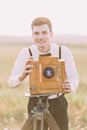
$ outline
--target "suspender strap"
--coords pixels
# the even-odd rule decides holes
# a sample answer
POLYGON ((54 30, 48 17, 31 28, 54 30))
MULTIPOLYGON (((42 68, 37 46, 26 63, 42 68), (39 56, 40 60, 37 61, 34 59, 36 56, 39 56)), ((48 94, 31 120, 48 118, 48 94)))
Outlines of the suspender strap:
POLYGON ((32 56, 32 53, 30 48, 28 49, 29 51, 30 56, 32 56))
POLYGON ((59 59, 61 59, 61 46, 59 46, 59 59))
MULTIPOLYGON (((59 59, 61 59, 61 46, 59 46, 59 59)), ((32 53, 30 48, 28 49, 29 51, 30 56, 32 56, 32 53)), ((50 55, 49 54, 49 56, 50 56, 50 55)))

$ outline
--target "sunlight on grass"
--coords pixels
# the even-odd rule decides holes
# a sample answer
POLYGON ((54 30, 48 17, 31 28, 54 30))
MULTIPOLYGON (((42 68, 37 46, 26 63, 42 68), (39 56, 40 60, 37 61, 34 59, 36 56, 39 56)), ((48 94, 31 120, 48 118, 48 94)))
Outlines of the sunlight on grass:
MULTIPOLYGON (((7 46, 2 45, 0 48, 0 69, 1 67, 0 73, 1 77, 0 75, 0 130, 3 130, 3 128, 7 127, 10 129, 12 128, 16 130, 16 127, 19 128, 21 127, 27 116, 27 107, 28 97, 25 97, 24 94, 27 90, 27 87, 28 83, 24 82, 21 86, 15 89, 13 89, 9 88, 8 83, 8 79, 10 75, 12 67, 16 58, 19 53, 20 50, 24 47, 26 47, 26 45, 15 45, 7 46)), ((68 48, 70 48, 74 56, 74 57, 78 71, 80 80, 80 84, 78 90, 74 93, 66 95, 66 97, 69 103, 68 111, 69 115, 69 130, 86 130, 87 128, 87 112, 86 108, 87 104, 87 68, 87 46, 86 47, 82 46, 71 46, 68 48)))

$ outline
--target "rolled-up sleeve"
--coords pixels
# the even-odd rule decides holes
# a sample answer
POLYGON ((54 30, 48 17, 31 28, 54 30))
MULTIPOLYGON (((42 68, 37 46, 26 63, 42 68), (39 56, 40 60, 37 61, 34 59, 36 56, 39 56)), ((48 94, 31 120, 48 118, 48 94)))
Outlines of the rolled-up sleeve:
POLYGON ((14 88, 20 85, 21 83, 21 81, 19 79, 19 75, 11 77, 10 76, 8 83, 9 83, 9 87, 14 88))
POLYGON ((74 92, 75 92, 79 85, 79 77, 77 71, 76 65, 73 59, 72 53, 71 52, 68 48, 64 47, 63 48, 62 47, 63 51, 62 55, 63 53, 62 57, 64 58, 65 62, 66 69, 67 79, 70 83, 71 85, 71 91, 74 92))
POLYGON ((17 58, 15 62, 10 76, 8 81, 9 87, 14 88, 20 85, 21 83, 20 79, 19 81, 19 76, 23 73, 26 60, 30 57, 29 56, 28 48, 23 48, 17 58))

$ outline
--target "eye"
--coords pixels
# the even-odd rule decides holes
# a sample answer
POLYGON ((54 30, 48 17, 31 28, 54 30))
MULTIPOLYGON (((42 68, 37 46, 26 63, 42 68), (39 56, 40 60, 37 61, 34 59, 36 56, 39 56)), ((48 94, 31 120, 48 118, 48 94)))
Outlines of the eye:
POLYGON ((34 32, 34 35, 39 35, 39 32, 34 32))
POLYGON ((42 34, 47 34, 47 31, 43 31, 42 34))

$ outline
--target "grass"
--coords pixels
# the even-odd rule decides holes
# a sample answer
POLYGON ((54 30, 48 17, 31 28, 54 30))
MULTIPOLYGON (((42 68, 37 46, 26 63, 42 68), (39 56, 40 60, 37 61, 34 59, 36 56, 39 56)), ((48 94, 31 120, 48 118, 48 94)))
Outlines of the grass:
MULTIPOLYGON (((15 89, 10 89, 8 85, 8 79, 10 75, 14 62, 21 49, 27 46, 28 45, 11 45, 5 44, 7 45, 0 45, 0 130, 1 130, 5 127, 12 128, 20 128, 25 120, 27 115, 27 106, 28 98, 24 96, 24 94, 27 90, 27 88, 28 82, 27 84, 25 80, 21 86, 15 89)), ((69 117, 69 130, 86 130, 87 128, 86 124, 87 122, 87 112, 86 108, 87 104, 87 75, 86 77, 87 71, 87 50, 87 46, 81 46, 77 45, 79 46, 69 46, 74 56, 74 59, 76 63, 78 72, 79 74, 80 84, 78 90, 74 93, 66 95, 66 97, 69 103, 68 111, 69 117)))

